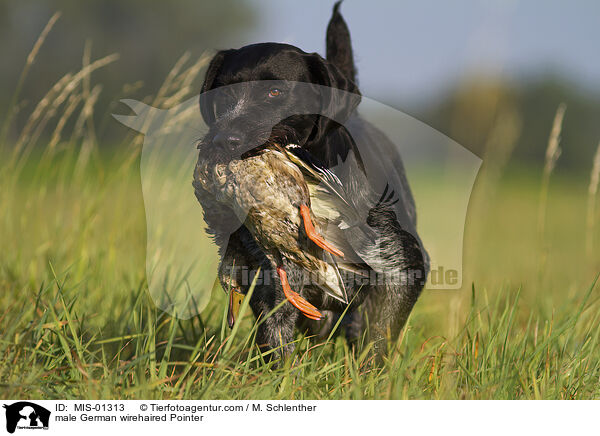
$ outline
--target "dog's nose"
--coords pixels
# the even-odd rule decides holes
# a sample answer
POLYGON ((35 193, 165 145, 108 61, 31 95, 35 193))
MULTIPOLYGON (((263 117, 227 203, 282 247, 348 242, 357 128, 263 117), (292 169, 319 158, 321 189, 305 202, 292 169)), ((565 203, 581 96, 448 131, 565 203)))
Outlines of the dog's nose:
POLYGON ((230 151, 234 151, 238 149, 241 144, 242 140, 240 135, 229 133, 217 133, 213 139, 213 143, 220 148, 225 149, 230 151))

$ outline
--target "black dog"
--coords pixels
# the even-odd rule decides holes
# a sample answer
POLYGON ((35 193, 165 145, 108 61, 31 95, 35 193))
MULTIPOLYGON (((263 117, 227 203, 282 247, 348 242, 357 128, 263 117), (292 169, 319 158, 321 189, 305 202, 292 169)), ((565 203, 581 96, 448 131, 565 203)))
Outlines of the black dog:
MULTIPOLYGON (((335 4, 327 32, 327 61, 315 53, 307 53, 291 45, 266 43, 218 52, 209 65, 200 97, 200 111, 210 130, 200 144, 199 160, 212 159, 216 162, 251 153, 268 143, 299 144, 326 167, 333 167, 353 154, 355 165, 349 165, 341 178, 357 202, 364 205, 366 222, 374 236, 371 242, 367 241, 356 254, 364 261, 365 269, 372 280, 349 286, 348 295, 352 304, 343 321, 347 337, 353 341, 366 331, 379 353, 386 349, 384 339, 397 337, 422 290, 428 271, 428 257, 417 234, 415 206, 402 164, 393 145, 385 135, 354 113, 360 99, 348 28, 339 12, 339 2, 335 4), (395 200, 375 205, 368 199, 373 192, 389 196, 388 185, 393 187, 395 200), (375 270, 395 273, 395 280, 369 275, 375 270), (320 92, 316 85, 341 91, 332 93, 320 92), (392 180, 380 180, 383 174, 391 174, 392 180), (299 84, 314 84, 316 90, 299 84), (359 142, 367 147, 356 147, 359 142)), ((243 223, 231 223, 237 219, 232 211, 220 204, 198 185, 194 184, 210 232, 221 250, 220 278, 223 284, 229 284, 235 266, 267 272, 274 270, 243 223), (239 227, 233 234, 224 230, 239 227)), ((310 321, 300 317, 298 311, 289 304, 285 304, 258 327, 257 342, 264 350, 282 348, 285 355, 292 350, 294 327, 326 336, 345 308, 340 302, 328 300, 309 286, 302 287, 301 274, 288 271, 291 285, 315 306, 329 315, 326 321, 310 321)), ((255 287, 250 303, 256 317, 270 313, 284 298, 280 283, 264 280, 255 287)))

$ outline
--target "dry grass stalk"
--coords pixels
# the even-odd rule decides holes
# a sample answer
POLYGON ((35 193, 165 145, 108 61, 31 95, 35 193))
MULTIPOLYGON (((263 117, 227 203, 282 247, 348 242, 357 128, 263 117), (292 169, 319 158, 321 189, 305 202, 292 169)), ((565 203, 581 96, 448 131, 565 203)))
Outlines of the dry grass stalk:
MULTIPOLYGON (((94 143, 97 143, 94 122, 93 118, 89 109, 93 107, 97 98, 97 94, 95 97, 91 96, 92 91, 91 86, 91 75, 86 75, 82 81, 82 92, 85 103, 84 108, 85 114, 81 113, 85 117, 84 121, 86 122, 87 128, 86 133, 94 143), (89 106, 91 101, 91 107, 89 106)), ((82 61, 82 68, 85 68, 89 66, 91 62, 91 47, 92 45, 90 40, 86 40, 82 61)), ((100 86, 98 93, 101 88, 101 84, 96 86, 100 86)), ((74 135, 77 130, 75 128, 74 135)))
POLYGON ((111 63, 118 59, 118 54, 112 54, 96 61, 83 68, 74 75, 68 74, 59 80, 39 103, 27 122, 19 139, 15 147, 13 155, 19 154, 26 145, 30 148, 41 134, 47 123, 56 113, 58 109, 77 87, 81 80, 94 71, 111 63))
POLYGON ((61 12, 59 11, 54 14, 50 19, 40 34, 27 58, 26 65, 22 76, 25 76, 33 63, 34 63, 38 53, 46 38, 56 22, 61 16, 61 12))
MULTIPOLYGON (((210 60, 212 56, 208 52, 201 55, 199 59, 189 67, 184 70, 184 66, 191 56, 187 51, 176 63, 168 74, 155 97, 151 99, 147 98, 146 101, 151 101, 150 106, 155 107, 160 107, 166 109, 173 108, 182 103, 193 95, 199 90, 193 87, 194 80, 200 78, 200 73, 210 60)), ((143 142, 143 135, 137 135, 131 142, 132 148, 136 151, 130 158, 135 160, 143 142)), ((153 116, 149 114, 144 121, 144 125, 141 130, 151 125, 153 121, 153 116)), ((124 162, 128 166, 129 162, 124 162)))
POLYGON ((82 99, 82 95, 70 95, 68 103, 61 117, 58 122, 51 139, 47 147, 48 151, 52 152, 60 140, 62 132, 66 123, 73 113, 78 106, 82 99))
POLYGON ((594 230, 596 219, 595 203, 600 181, 600 144, 599 142, 595 155, 592 167, 590 182, 588 189, 587 221, 586 247, 588 255, 592 255, 593 248, 594 230))
POLYGON ((156 107, 162 104, 162 101, 168 93, 172 84, 175 80, 181 70, 190 57, 190 52, 185 52, 179 59, 170 71, 158 92, 151 106, 156 107))
MULTIPOLYGON (((177 79, 180 74, 180 72, 190 57, 190 52, 185 52, 178 60, 168 74, 155 97, 150 100, 151 101, 150 106, 155 108, 164 106, 165 102, 168 98, 167 96, 172 86, 177 83, 177 79)), ((143 135, 137 135, 133 140, 131 145, 135 150, 139 150, 143 142, 143 135)), ((153 117, 151 114, 146 117, 142 130, 144 130, 153 123, 153 117)), ((132 158, 137 158, 137 151, 136 153, 132 158)))
POLYGON ((26 63, 20 76, 16 86, 15 91, 8 106, 9 109, 5 120, 3 124, 0 140, 5 141, 7 133, 13 118, 16 113, 17 103, 21 89, 31 67, 34 63, 39 51, 46 39, 49 33, 61 15, 61 12, 56 12, 50 19, 40 34, 26 60, 26 63))
POLYGON ((545 162, 542 180, 538 218, 538 229, 541 241, 543 238, 545 227, 545 217, 546 213, 548 192, 550 177, 558 159, 561 153, 560 145, 560 137, 566 106, 563 102, 558 107, 555 115, 552 128, 549 139, 545 157, 545 162))
POLYGON ((28 119, 12 151, 11 167, 21 152, 21 149, 28 143, 34 128, 49 106, 56 96, 66 85, 72 78, 72 74, 68 73, 55 83, 52 87, 38 103, 28 119))
POLYGON ((83 134, 84 123, 87 121, 87 128, 86 132, 93 138, 95 139, 95 129, 93 125, 93 109, 98 99, 100 93, 102 89, 102 85, 97 84, 87 95, 82 110, 78 118, 73 131, 72 141, 76 138, 80 138, 83 134))
POLYGON ((566 107, 565 103, 561 103, 557 109, 553 123, 551 134, 549 138, 548 146, 546 151, 544 173, 549 177, 555 166, 557 160, 561 154, 561 150, 559 146, 563 120, 566 107))

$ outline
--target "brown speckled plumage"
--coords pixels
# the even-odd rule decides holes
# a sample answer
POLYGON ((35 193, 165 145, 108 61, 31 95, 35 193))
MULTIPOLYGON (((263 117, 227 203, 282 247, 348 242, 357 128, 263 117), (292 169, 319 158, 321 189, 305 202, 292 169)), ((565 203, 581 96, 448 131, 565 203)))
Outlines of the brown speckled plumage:
MULTIPOLYGON (((324 250, 316 245, 307 237, 300 213, 300 205, 307 205, 310 211, 311 201, 308 187, 300 169, 278 150, 266 149, 256 155, 241 159, 235 159, 226 164, 217 164, 213 167, 197 168, 196 177, 204 189, 214 195, 217 201, 232 208, 240 221, 244 223, 273 265, 282 265, 286 260, 292 262, 316 278, 326 292, 331 293, 342 299, 346 297, 334 266, 324 260, 324 250)), ((317 231, 319 231, 318 223, 311 209, 310 215, 317 231)))

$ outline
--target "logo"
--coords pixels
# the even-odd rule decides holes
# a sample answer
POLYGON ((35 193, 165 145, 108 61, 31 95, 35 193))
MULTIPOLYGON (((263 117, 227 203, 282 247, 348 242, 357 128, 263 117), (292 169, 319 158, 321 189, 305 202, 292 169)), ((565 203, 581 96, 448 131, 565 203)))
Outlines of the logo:
POLYGON ((16 429, 42 429, 47 430, 49 426, 49 421, 51 413, 50 411, 34 403, 24 401, 2 406, 6 409, 6 428, 9 433, 14 433, 16 429))

